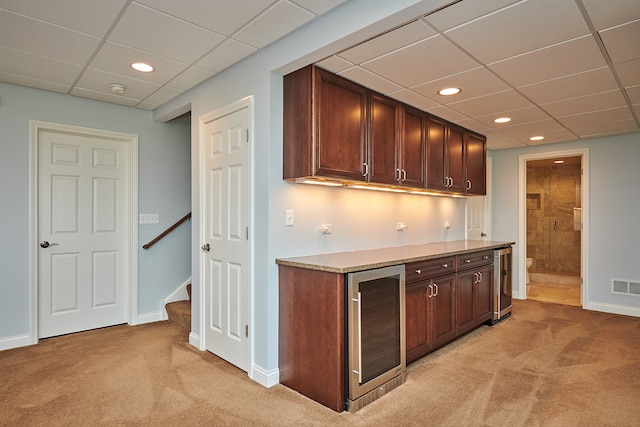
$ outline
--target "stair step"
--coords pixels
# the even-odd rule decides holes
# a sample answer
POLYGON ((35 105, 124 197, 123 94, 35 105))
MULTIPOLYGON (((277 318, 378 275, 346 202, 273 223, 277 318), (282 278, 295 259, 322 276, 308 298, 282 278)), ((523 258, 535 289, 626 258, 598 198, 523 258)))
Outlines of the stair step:
POLYGON ((168 316, 169 320, 190 331, 191 331, 191 301, 178 301, 169 303, 165 306, 168 316))

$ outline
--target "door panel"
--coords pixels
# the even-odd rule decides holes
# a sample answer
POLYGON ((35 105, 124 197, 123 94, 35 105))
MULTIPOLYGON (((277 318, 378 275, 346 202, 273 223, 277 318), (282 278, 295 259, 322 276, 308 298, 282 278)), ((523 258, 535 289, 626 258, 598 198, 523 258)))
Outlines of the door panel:
POLYGON ((98 136, 42 129, 38 134, 38 238, 41 243, 38 259, 38 336, 42 338, 123 323, 127 322, 128 284, 128 266, 129 158, 127 143, 121 140, 98 136))
POLYGON ((204 159, 204 245, 208 244, 210 249, 204 252, 205 273, 203 279, 205 298, 205 348, 247 372, 249 364, 249 342, 247 333, 249 320, 249 244, 248 240, 249 204, 249 180, 248 107, 216 119, 205 124, 204 159))

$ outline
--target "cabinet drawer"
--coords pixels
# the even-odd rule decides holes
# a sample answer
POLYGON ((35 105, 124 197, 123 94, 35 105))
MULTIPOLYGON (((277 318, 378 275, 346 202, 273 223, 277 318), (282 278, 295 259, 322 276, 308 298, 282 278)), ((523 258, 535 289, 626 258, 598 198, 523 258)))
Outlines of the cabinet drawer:
POLYGON ((457 259, 458 263, 458 270, 465 270, 467 269, 485 265, 492 264, 493 260, 493 251, 489 250, 490 251, 485 251, 475 252, 458 255, 457 259))
POLYGON ((456 256, 446 257, 410 263, 405 265, 406 283, 413 283, 418 281, 451 273, 456 271, 456 256))

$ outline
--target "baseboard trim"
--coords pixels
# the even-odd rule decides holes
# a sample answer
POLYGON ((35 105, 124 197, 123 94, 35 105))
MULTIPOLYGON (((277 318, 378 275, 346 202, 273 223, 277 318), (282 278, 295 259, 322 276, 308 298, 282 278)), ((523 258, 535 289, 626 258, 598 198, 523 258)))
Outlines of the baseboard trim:
POLYGON ((37 344, 37 339, 36 341, 32 340, 30 336, 28 334, 0 339, 0 351, 7 350, 15 348, 23 347, 32 345, 37 344))
POLYGON ((167 319, 164 319, 161 311, 156 312, 146 313, 138 315, 137 321, 136 325, 155 322, 165 320, 167 319))
POLYGON ((612 314, 627 315, 627 316, 640 317, 640 308, 636 307, 626 306, 614 304, 604 303, 600 303, 588 302, 584 308, 590 310, 598 311, 612 314))
POLYGON ((275 369, 271 371, 267 371, 256 365, 252 365, 251 368, 250 378, 265 387, 269 388, 278 384, 279 382, 279 369, 275 369))
POLYGON ((200 337, 199 335, 194 333, 195 332, 190 332, 189 335, 189 344, 195 347, 200 350, 204 350, 200 347, 201 340, 200 342, 200 337))

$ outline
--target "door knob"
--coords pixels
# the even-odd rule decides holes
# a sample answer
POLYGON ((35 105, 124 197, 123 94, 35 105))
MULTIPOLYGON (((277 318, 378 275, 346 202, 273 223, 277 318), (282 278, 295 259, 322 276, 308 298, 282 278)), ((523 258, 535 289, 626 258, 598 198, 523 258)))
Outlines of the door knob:
POLYGON ((485 237, 488 235, 486 233, 482 232, 481 233, 481 237, 485 237))
POLYGON ((203 245, 202 244, 201 248, 203 251, 208 252, 210 251, 210 247, 209 243, 207 243, 203 245))
POLYGON ((59 244, 55 243, 50 243, 47 241, 42 241, 40 244, 41 247, 43 248, 47 248, 51 246, 55 246, 59 244))

